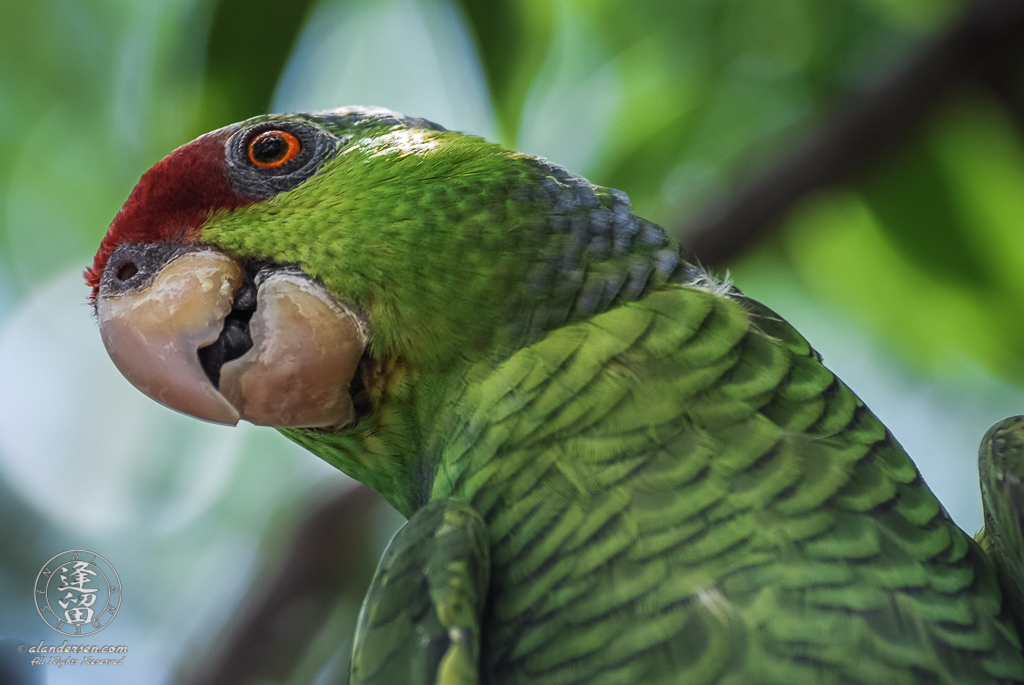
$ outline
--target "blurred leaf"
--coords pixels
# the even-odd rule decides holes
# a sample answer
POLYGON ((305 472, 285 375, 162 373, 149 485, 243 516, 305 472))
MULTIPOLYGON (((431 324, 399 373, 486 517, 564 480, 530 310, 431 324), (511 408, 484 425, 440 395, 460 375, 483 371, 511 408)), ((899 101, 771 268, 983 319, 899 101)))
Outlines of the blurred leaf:
POLYGON ((616 137, 609 134, 621 105, 623 86, 613 55, 588 17, 570 15, 566 21, 559 21, 548 56, 536 78, 524 103, 517 147, 521 151, 545 157, 574 171, 592 178, 594 163, 602 153, 602 149, 616 137))
POLYGON ((290 2, 275 0, 208 0, 213 3, 213 20, 209 35, 206 76, 200 121, 202 131, 218 128, 252 116, 267 113, 276 87, 315 0, 294 0, 290 2))
MULTIPOLYGON (((111 92, 111 74, 117 59, 112 49, 129 20, 120 3, 101 0, 86 2, 0 3, 3 20, 0 24, 0 147, 6 151, 5 162, 0 169, 0 269, 17 267, 21 280, 10 284, 19 288, 55 274, 56 269, 67 266, 83 243, 83 225, 73 204, 66 203, 61 192, 69 189, 83 169, 110 168, 108 154, 88 154, 108 143, 103 117, 111 92), (46 221, 28 226, 17 225, 19 208, 31 201, 43 204, 37 209, 55 219, 52 226, 46 221), (21 249, 26 242, 37 243, 40 251, 48 248, 55 253, 38 261, 21 257, 21 249), (89 138, 69 145, 66 124, 89 132, 89 138), (34 196, 30 201, 22 196, 27 189, 34 196)), ((92 191, 111 182, 111 174, 94 174, 84 182, 92 191)), ((87 190, 75 197, 85 197, 93 203, 98 199, 87 190)))
POLYGON ((963 2, 959 0, 864 0, 865 4, 871 5, 881 11, 892 21, 917 30, 924 30, 933 29, 950 19, 963 6, 963 2))
POLYGON ((979 258, 958 207, 952 198, 954 179, 950 179, 944 167, 931 148, 922 131, 914 135, 887 159, 883 160, 859 185, 872 211, 886 228, 894 246, 900 250, 902 257, 935 278, 960 287, 973 287, 993 284, 994 279, 984 260, 979 258))
POLYGON ((950 180, 951 201, 958 208, 970 240, 970 255, 986 266, 987 280, 1013 295, 1019 308, 1024 306, 1024 148, 1018 130, 998 105, 977 93, 962 100, 942 113, 930 131, 933 148, 950 180))
POLYGON ((546 0, 457 0, 470 26, 476 42, 497 116, 502 137, 507 146, 515 148, 523 106, 532 83, 543 65, 549 49, 556 21, 557 3, 546 0))
POLYGON ((1003 314, 1010 309, 1005 295, 989 290, 972 291, 934 276, 905 259, 889 240, 883 227, 862 197, 848 190, 821 194, 803 203, 788 222, 783 235, 788 254, 803 279, 820 297, 860 317, 875 333, 904 351, 913 362, 923 367, 968 353, 988 368, 1024 380, 1024 365, 1018 344, 1007 335, 1006 324, 1019 328, 1003 314))

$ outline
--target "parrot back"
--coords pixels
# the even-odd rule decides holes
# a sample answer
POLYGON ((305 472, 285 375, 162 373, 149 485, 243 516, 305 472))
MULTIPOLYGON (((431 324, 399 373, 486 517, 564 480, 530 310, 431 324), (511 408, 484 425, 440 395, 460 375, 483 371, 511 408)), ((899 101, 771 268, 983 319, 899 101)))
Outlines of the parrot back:
POLYGON ((485 683, 925 683, 1024 682, 1024 659, 990 564, 976 545, 949 519, 901 446, 852 391, 829 371, 804 339, 773 312, 733 290, 692 278, 691 284, 669 284, 589 319, 558 328, 505 361, 486 381, 467 390, 446 439, 432 496, 463 499, 480 512, 489 530, 492 565, 490 592, 484 619, 482 661, 485 683))

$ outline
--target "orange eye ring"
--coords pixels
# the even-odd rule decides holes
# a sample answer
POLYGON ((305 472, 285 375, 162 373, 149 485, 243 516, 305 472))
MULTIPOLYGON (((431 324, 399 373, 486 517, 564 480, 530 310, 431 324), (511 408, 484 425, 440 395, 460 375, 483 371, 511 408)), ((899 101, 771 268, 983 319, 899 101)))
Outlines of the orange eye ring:
POLYGON ((273 168, 278 167, 295 158, 301 150, 301 144, 295 136, 287 132, 279 130, 270 130, 256 136, 248 143, 248 155, 251 162, 261 168, 273 168))

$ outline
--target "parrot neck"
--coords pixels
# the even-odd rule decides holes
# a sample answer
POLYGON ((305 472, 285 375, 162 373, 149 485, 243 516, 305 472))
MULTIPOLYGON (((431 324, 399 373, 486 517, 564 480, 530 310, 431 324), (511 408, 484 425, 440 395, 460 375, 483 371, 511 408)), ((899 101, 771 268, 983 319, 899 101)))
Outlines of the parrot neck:
MULTIPOLYGON (((319 254, 288 256, 336 292, 343 292, 366 312, 372 333, 364 379, 371 410, 355 427, 339 431, 283 430, 284 434, 354 478, 377 490, 407 517, 429 500, 445 446, 459 422, 453 412, 465 404, 467 394, 517 353, 562 328, 642 298, 670 283, 707 278, 704 274, 680 259, 678 249, 661 227, 633 215, 626 193, 598 187, 542 159, 516 154, 517 165, 502 165, 503 173, 481 172, 474 191, 465 191, 456 205, 444 205, 460 238, 447 248, 457 264, 444 274, 425 270, 424 253, 439 249, 432 241, 445 228, 440 224, 392 235, 413 203, 407 196, 376 200, 378 229, 365 235, 361 251, 389 254, 385 289, 369 281, 379 267, 354 263, 341 276, 318 264, 319 254), (380 207, 392 207, 381 216, 380 207)), ((423 186, 427 192, 453 192, 410 180, 407 186, 423 186)), ((355 208, 345 220, 369 222, 355 208)), ((355 230, 338 228, 339 246, 355 230)), ((410 178, 423 170, 416 166, 408 171, 410 178)), ((357 251, 338 247, 338 255, 357 251)), ((418 209, 417 220, 429 215, 418 209)))

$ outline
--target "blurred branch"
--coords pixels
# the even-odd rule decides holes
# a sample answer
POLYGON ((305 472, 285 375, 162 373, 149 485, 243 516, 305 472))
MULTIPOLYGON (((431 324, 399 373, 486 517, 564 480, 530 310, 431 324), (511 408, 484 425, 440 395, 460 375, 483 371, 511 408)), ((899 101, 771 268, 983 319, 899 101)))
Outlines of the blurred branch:
POLYGON ((276 577, 266 585, 256 582, 249 590, 250 610, 244 613, 229 636, 217 641, 225 646, 207 663, 204 671, 183 674, 178 681, 190 685, 240 685, 259 682, 284 681, 302 658, 317 631, 328 617, 329 609, 344 591, 366 591, 372 575, 374 550, 367 537, 371 511, 382 499, 378 493, 363 485, 357 484, 335 495, 312 512, 296 532, 291 547, 281 560, 276 558, 270 563, 277 571, 276 577))
POLYGON ((1015 53, 1013 54, 995 70, 988 84, 992 90, 999 98, 1007 110, 1012 116, 1020 132, 1024 135, 1024 41, 1021 41, 1015 53))
MULTIPOLYGON (((738 256, 770 232, 797 201, 813 191, 849 180, 869 163, 901 142, 912 128, 920 124, 935 103, 953 87, 971 82, 990 85, 1020 51, 1024 36, 1024 3, 1019 0, 980 0, 972 4, 956 25, 924 48, 895 75, 860 98, 846 104, 829 123, 796 152, 762 174, 735 195, 725 199, 684 228, 682 242, 684 253, 708 266, 719 266, 738 256)), ((1018 105, 1024 113, 1024 101, 1018 90, 1018 105)))

